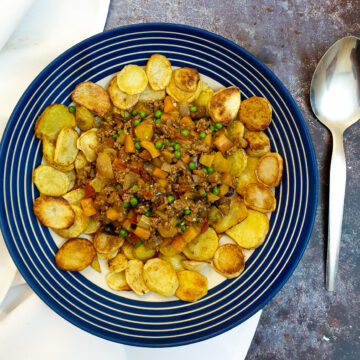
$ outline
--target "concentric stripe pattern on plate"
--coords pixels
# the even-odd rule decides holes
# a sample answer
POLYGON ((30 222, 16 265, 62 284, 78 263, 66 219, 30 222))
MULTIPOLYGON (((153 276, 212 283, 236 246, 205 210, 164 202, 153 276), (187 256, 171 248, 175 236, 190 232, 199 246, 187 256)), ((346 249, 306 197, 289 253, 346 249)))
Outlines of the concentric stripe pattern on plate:
POLYGON ((313 187, 316 176, 308 133, 299 113, 285 89, 275 81, 272 75, 248 54, 230 43, 208 33, 196 30, 189 31, 173 26, 152 26, 121 29, 96 36, 71 49, 48 67, 34 82, 21 100, 10 121, 11 128, 6 131, 7 146, 2 145, 1 160, 4 171, 2 181, 4 200, 1 205, 2 214, 6 214, 6 220, 2 224, 8 247, 23 275, 45 302, 64 317, 83 329, 108 339, 125 343, 144 346, 172 346, 201 340, 230 328, 249 317, 273 296, 293 269, 293 264, 298 261, 305 247, 309 234, 305 231, 312 224, 313 206, 309 206, 316 193, 313 187), (151 303, 126 299, 99 288, 78 274, 61 272, 54 264, 55 245, 48 230, 38 224, 32 212, 32 202, 39 195, 31 182, 32 170, 42 161, 39 141, 33 137, 34 122, 44 107, 52 103, 70 103, 69 96, 76 83, 88 80, 97 81, 116 72, 124 65, 130 63, 144 64, 152 53, 162 53, 168 56, 173 65, 195 67, 202 73, 220 82, 225 86, 236 85, 240 87, 244 98, 253 95, 265 96, 271 102, 274 109, 273 121, 268 132, 274 150, 279 152, 284 158, 284 176, 281 186, 275 191, 279 206, 271 218, 271 231, 265 244, 255 251, 242 275, 236 279, 228 280, 209 291, 209 295, 193 305, 178 301, 151 303))

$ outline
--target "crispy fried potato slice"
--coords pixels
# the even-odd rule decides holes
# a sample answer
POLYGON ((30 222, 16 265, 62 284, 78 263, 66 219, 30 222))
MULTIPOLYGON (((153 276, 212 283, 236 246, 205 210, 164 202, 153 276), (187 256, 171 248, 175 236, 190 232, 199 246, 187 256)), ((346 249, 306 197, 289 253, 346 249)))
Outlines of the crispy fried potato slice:
POLYGON ((95 254, 95 256, 91 264, 90 265, 94 270, 100 273, 101 273, 101 267, 97 256, 95 254))
POLYGON ((235 119, 239 109, 241 101, 240 96, 240 88, 233 86, 221 89, 214 93, 210 100, 209 105, 209 113, 214 122, 218 122, 222 123, 227 124, 235 119))
POLYGON ((117 255, 118 251, 117 249, 116 249, 112 251, 107 253, 97 253, 98 258, 101 259, 106 260, 110 260, 112 259, 117 255))
POLYGON ((68 190, 70 186, 70 181, 67 175, 64 173, 55 169, 50 166, 46 165, 41 165, 35 169, 33 173, 33 181, 35 185, 41 194, 55 196, 59 196, 65 194, 68 190))
POLYGON ((88 165, 88 162, 83 152, 81 151, 79 151, 76 157, 74 164, 74 166, 76 170, 80 170, 84 168, 88 165))
POLYGON ((203 260, 207 260, 212 258, 218 246, 218 236, 213 228, 208 228, 208 230, 198 236, 187 244, 183 251, 183 252, 188 259, 201 261, 203 260))
POLYGON ((153 257, 155 254, 155 249, 151 248, 146 248, 143 243, 140 246, 134 247, 133 253, 135 257, 136 258, 140 260, 146 260, 153 257))
POLYGON ((268 100, 264 98, 255 96, 247 99, 242 102, 238 116, 240 121, 245 124, 246 128, 251 131, 262 131, 266 129, 269 125, 271 121, 272 112, 272 108, 268 100))
POLYGON ((238 245, 234 244, 229 244, 229 243, 220 246, 217 250, 215 254, 213 259, 212 264, 215 270, 222 275, 229 279, 236 277, 244 270, 245 265, 245 261, 242 249, 238 245))
POLYGON ((266 186, 262 184, 259 183, 255 184, 248 184, 244 190, 244 199, 245 205, 251 208, 251 209, 259 211, 264 213, 271 212, 275 211, 276 205, 276 199, 271 190, 266 186))
POLYGON ((44 195, 34 200, 33 209, 35 215, 41 224, 45 226, 50 227, 54 229, 64 229, 72 226, 75 220, 75 213, 68 201, 61 197, 57 197, 44 195))
POLYGON ((244 131, 245 129, 244 124, 239 121, 235 120, 231 122, 227 128, 228 134, 229 139, 234 142, 238 139, 242 138, 244 135, 244 131))
POLYGON ((188 102, 188 103, 192 102, 198 97, 201 92, 202 87, 202 85, 203 87, 201 79, 198 84, 197 89, 193 92, 187 92, 180 89, 176 86, 174 79, 174 77, 172 77, 166 89, 167 94, 171 96, 175 101, 180 102, 188 102))
POLYGON ((140 66, 132 64, 131 64, 125 66, 117 75, 117 82, 118 86, 121 91, 130 95, 138 94, 145 90, 148 83, 148 79, 146 74, 144 70, 140 66))
POLYGON ((129 260, 125 272, 126 281, 130 287, 136 294, 141 295, 142 295, 150 290, 149 289, 144 280, 143 276, 144 266, 141 260, 136 259, 134 260, 129 260))
POLYGON ((171 243, 170 245, 160 247, 160 249, 159 249, 161 254, 167 257, 175 256, 175 255, 179 254, 179 251, 172 246, 171 247, 171 243))
POLYGON ((244 137, 246 141, 247 139, 248 145, 246 149, 246 153, 250 156, 260 157, 269 152, 270 150, 270 140, 264 132, 261 132, 247 131, 244 137))
POLYGON ((86 107, 79 105, 80 106, 76 106, 75 118, 77 127, 82 131, 87 131, 91 129, 92 128, 96 127, 96 123, 95 118, 93 115, 86 107))
POLYGON ((108 286, 112 289, 116 291, 127 291, 131 290, 126 280, 125 274, 125 270, 121 272, 109 272, 106 276, 105 278, 108 286))
POLYGON ((172 266, 175 270, 176 271, 184 270, 185 269, 182 263, 183 260, 186 260, 185 256, 182 254, 178 254, 171 256, 165 256, 162 254, 160 254, 160 258, 166 261, 170 264, 172 265, 172 266))
POLYGON ((149 59, 146 66, 145 70, 148 78, 149 83, 152 89, 156 91, 163 90, 166 88, 170 81, 172 74, 172 69, 171 65, 169 61, 165 56, 158 54, 153 54, 149 59))
POLYGON ((203 275, 197 272, 189 270, 184 270, 177 273, 179 284, 178 288, 176 291, 175 295, 181 300, 190 302, 194 302, 207 295, 207 287, 208 285, 207 278, 203 275))
POLYGON ((99 253, 106 254, 114 251, 118 251, 123 244, 124 242, 124 238, 119 236, 107 234, 103 232, 97 232, 94 237, 94 246, 98 254, 99 253))
POLYGON ((182 264, 185 269, 199 272, 200 271, 204 269, 211 264, 208 263, 210 262, 191 260, 182 260, 182 264))
POLYGON ((230 237, 241 247, 247 249, 254 249, 262 245, 268 233, 269 229, 269 221, 268 217, 264 214, 260 212, 253 210, 249 209, 247 218, 238 224, 231 228, 226 231, 226 234, 230 237))
POLYGON ((175 85, 181 90, 183 91, 192 93, 196 91, 198 84, 200 80, 200 76, 197 70, 193 68, 184 67, 182 68, 176 69, 173 74, 174 78, 175 85))
POLYGON ((128 259, 127 258, 124 254, 120 253, 119 252, 116 256, 108 261, 108 264, 110 271, 124 271, 126 268, 128 263, 128 259))
POLYGON ((90 216, 88 224, 85 230, 84 229, 84 234, 88 234, 87 235, 95 233, 98 231, 101 225, 101 222, 99 221, 94 221, 90 216))
POLYGON ((49 140, 48 138, 44 138, 42 141, 42 145, 43 155, 50 165, 51 164, 52 164, 54 160, 55 145, 55 141, 53 140, 49 140))
POLYGON ((99 85, 89 81, 78 84, 75 88, 72 94, 72 100, 76 103, 83 106, 97 115, 102 117, 108 113, 111 107, 111 104, 109 96, 105 89, 99 85))
POLYGON ((228 214, 221 217, 217 217, 217 220, 213 222, 212 226, 213 226, 217 233, 222 233, 247 217, 247 209, 243 200, 239 196, 235 196, 232 200, 228 214))
POLYGON ((67 166, 71 164, 75 161, 78 152, 77 143, 78 137, 78 133, 74 130, 70 128, 63 128, 60 132, 57 139, 56 144, 54 155, 54 162, 59 165, 63 166, 67 166))
POLYGON ((91 264, 96 254, 93 244, 89 240, 81 238, 72 238, 74 239, 67 240, 58 250, 55 256, 55 262, 58 268, 65 271, 80 271, 84 269, 91 264))
POLYGON ((89 218, 83 214, 83 211, 79 206, 75 205, 71 205, 72 208, 75 214, 75 220, 73 224, 73 225, 65 229, 56 229, 55 232, 62 237, 67 238, 73 238, 77 237, 84 232, 88 224, 89 218))
POLYGON ((78 188, 73 190, 72 190, 61 196, 71 204, 74 205, 79 205, 81 200, 84 198, 85 194, 85 190, 82 188, 78 188))
POLYGON ((76 174, 74 170, 70 170, 72 171, 66 172, 66 176, 68 177, 69 181, 69 186, 68 191, 72 190, 74 188, 76 179, 76 174))
POLYGON ((75 128, 75 116, 69 112, 67 107, 64 105, 56 104, 52 104, 45 108, 37 120, 35 124, 35 136, 40 139, 46 138, 50 140, 55 140, 59 134, 60 130, 66 127, 71 128, 75 128))
POLYGON ((159 258, 153 258, 146 261, 143 270, 143 276, 146 284, 148 288, 154 292, 164 296, 170 296, 174 295, 176 290, 178 287, 178 279, 175 271, 173 267, 167 262, 159 258))
POLYGON ((57 164, 54 162, 49 165, 54 168, 55 168, 55 169, 60 171, 66 173, 73 170, 74 168, 74 164, 69 164, 71 165, 64 166, 57 164))
POLYGON ((161 90, 157 91, 154 90, 148 85, 142 93, 140 94, 139 101, 153 101, 162 100, 165 98, 166 94, 165 90, 161 90))
POLYGON ((276 153, 268 153, 261 157, 258 162, 255 172, 258 181, 265 185, 269 187, 274 187, 278 186, 281 180, 283 172, 283 160, 280 154, 276 153))
POLYGON ((238 178, 236 190, 239 194, 243 196, 245 187, 249 184, 252 183, 257 183, 258 181, 256 176, 255 171, 257 165, 258 159, 259 158, 255 157, 248 156, 247 159, 247 165, 243 172, 241 174, 239 178, 238 178))
POLYGON ((199 95, 195 100, 195 105, 200 106, 204 106, 208 111, 208 105, 212 96, 213 96, 214 92, 211 88, 210 88, 203 82, 202 90, 201 91, 199 95))
POLYGON ((125 241, 121 248, 121 252, 127 257, 127 259, 131 260, 136 259, 134 255, 134 249, 135 247, 131 244, 125 241))
POLYGON ((244 150, 240 148, 237 148, 228 158, 231 162, 231 167, 230 171, 231 175, 239 178, 246 167, 247 163, 247 156, 244 150))
POLYGON ((77 148, 82 151, 85 156, 85 157, 88 162, 92 162, 96 160, 96 148, 98 147, 99 143, 96 132, 97 132, 97 129, 90 129, 84 133, 78 138, 77 143, 77 148))
POLYGON ((108 90, 112 103, 118 108, 124 110, 126 110, 134 106, 139 100, 140 94, 136 94, 130 95, 120 90, 117 83, 117 76, 116 76, 111 79, 108 89, 108 90))

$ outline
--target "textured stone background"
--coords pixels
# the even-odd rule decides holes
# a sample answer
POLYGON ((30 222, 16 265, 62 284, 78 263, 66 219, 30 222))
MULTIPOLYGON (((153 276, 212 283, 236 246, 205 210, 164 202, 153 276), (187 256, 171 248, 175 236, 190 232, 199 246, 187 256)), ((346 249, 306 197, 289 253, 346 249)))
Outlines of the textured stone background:
POLYGON ((313 359, 360 360, 360 233, 358 223, 360 216, 360 188, 358 177, 360 170, 360 121, 345 133, 345 146, 347 161, 347 192, 345 204, 342 242, 336 294, 327 293, 324 288, 324 262, 327 226, 328 195, 328 176, 331 153, 331 134, 314 117, 309 106, 309 86, 316 64, 329 46, 338 39, 349 34, 360 36, 360 1, 331 0, 321 1, 299 0, 290 1, 230 0, 181 0, 177 1, 145 0, 112 0, 106 30, 129 24, 155 22, 166 22, 186 24, 212 31, 229 39, 248 50, 268 66, 286 86, 298 104, 308 125, 314 144, 318 163, 320 183, 319 203, 315 225, 308 248, 294 274, 273 300, 265 307, 247 359, 280 359, 303 360, 313 359))

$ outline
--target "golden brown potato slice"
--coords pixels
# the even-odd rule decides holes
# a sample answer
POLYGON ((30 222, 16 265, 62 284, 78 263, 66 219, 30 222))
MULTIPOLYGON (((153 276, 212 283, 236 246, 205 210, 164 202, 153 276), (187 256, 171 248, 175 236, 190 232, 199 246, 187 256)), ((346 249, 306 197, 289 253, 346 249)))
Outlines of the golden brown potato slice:
POLYGON ((176 69, 173 74, 175 84, 180 90, 192 93, 196 91, 198 84, 200 80, 200 76, 197 70, 193 68, 184 67, 182 68, 176 69))
POLYGON ((63 166, 67 166, 71 164, 75 161, 78 152, 77 143, 78 137, 78 133, 74 130, 70 128, 63 128, 60 132, 57 139, 56 144, 54 155, 54 162, 59 165, 63 166))
POLYGON ((137 259, 133 260, 129 260, 125 272, 126 281, 130 287, 136 294, 141 295, 142 295, 150 290, 149 289, 145 282, 143 277, 144 267, 143 262, 137 259))
POLYGON ((103 232, 97 232, 94 237, 94 246, 98 254, 104 254, 116 251, 118 251, 123 244, 124 242, 124 238, 119 236, 107 234, 103 232))
POLYGON ((283 160, 280 154, 276 153, 268 153, 261 157, 258 162, 255 173, 258 180, 263 184, 269 187, 274 187, 278 186, 281 180, 283 172, 283 160))
POLYGON ((73 238, 77 237, 84 232, 88 224, 89 219, 88 217, 84 215, 83 211, 79 206, 75 205, 71 205, 72 208, 75 214, 75 220, 72 226, 69 227, 65 229, 56 229, 55 232, 62 237, 67 238, 73 238))
POLYGON ((167 262, 159 258, 148 259, 145 264, 143 270, 143 276, 146 284, 149 289, 161 295, 166 296, 170 296, 174 295, 176 290, 178 286, 178 279, 175 271, 173 267, 167 262))
POLYGON ((177 273, 179 284, 178 288, 176 291, 175 295, 181 300, 190 302, 194 302, 205 296, 207 293, 207 278, 201 274, 197 272, 188 270, 184 270, 177 273))
POLYGON ((192 102, 198 97, 201 92, 202 86, 202 81, 200 80, 198 84, 197 89, 193 92, 187 92, 180 89, 176 86, 174 79, 174 77, 172 77, 166 89, 167 94, 171 96, 176 102, 188 102, 188 103, 192 102))
POLYGON ((101 259, 106 260, 110 260, 112 259, 117 255, 118 251, 116 248, 114 251, 111 251, 107 253, 97 253, 98 258, 101 259))
POLYGON ((188 259, 201 261, 203 260, 207 260, 212 258, 218 246, 218 236, 213 228, 208 228, 208 230, 198 236, 187 244, 183 251, 183 252, 188 259))
POLYGON ((117 75, 117 82, 118 86, 121 91, 130 95, 138 94, 145 90, 148 83, 148 79, 146 74, 144 70, 140 66, 132 64, 131 64, 125 66, 117 75))
POLYGON ((226 234, 230 237, 241 247, 247 249, 254 249, 262 245, 268 233, 269 229, 269 221, 268 217, 264 214, 260 212, 253 210, 249 209, 247 218, 238 224, 231 228, 226 231, 226 234))
POLYGON ((54 168, 55 168, 55 169, 60 171, 66 173, 73 170, 74 168, 74 164, 69 164, 71 165, 64 166, 57 164, 54 162, 49 165, 54 168))
POLYGON ((52 104, 45 108, 37 120, 35 124, 35 136, 40 139, 56 140, 60 130, 66 127, 71 128, 75 128, 75 116, 69 112, 68 108, 64 105, 56 104, 52 104))
POLYGON ((247 209, 243 200, 239 196, 235 196, 232 200, 230 207, 229 213, 221 217, 217 217, 217 220, 212 223, 212 225, 218 234, 226 231, 228 229, 241 221, 246 218, 247 214, 247 209))
POLYGON ((101 267, 97 256, 95 254, 95 256, 91 264, 90 265, 94 270, 100 273, 101 273, 101 267))
POLYGON ((55 262, 58 268, 65 271, 80 271, 84 269, 91 264, 96 254, 93 244, 89 240, 81 238, 74 238, 65 242, 58 250, 55 256, 55 262))
POLYGON ((80 106, 76 106, 75 118, 77 127, 82 131, 87 131, 91 129, 92 128, 96 127, 96 123, 95 118, 93 115, 86 107, 79 105, 80 106))
POLYGON ((179 254, 179 251, 172 246, 171 247, 171 243, 170 245, 160 247, 159 251, 160 251, 161 254, 167 257, 175 256, 175 255, 179 254))
POLYGON ((162 100, 165 98, 166 94, 165 90, 161 90, 157 91, 154 90, 148 85, 142 93, 140 94, 139 101, 153 101, 162 100))
POLYGON ((112 289, 116 291, 127 291, 131 290, 126 280, 125 274, 125 270, 121 272, 109 272, 106 276, 106 281, 108 286, 112 289))
POLYGON ((243 137, 245 128, 243 124, 239 121, 235 120, 231 122, 227 128, 228 134, 228 138, 232 141, 234 141, 243 137))
POLYGON ((68 177, 69 181, 69 186, 68 191, 72 190, 74 188, 76 179, 76 174, 74 170, 70 170, 72 171, 66 172, 66 176, 68 177))
POLYGON ((204 261, 188 260, 182 260, 182 264, 185 269, 199 272, 205 268, 210 265, 209 263, 204 261))
POLYGON ((237 181, 237 185, 236 189, 237 193, 238 193, 243 196, 245 187, 249 184, 252 183, 257 183, 258 181, 256 176, 255 171, 257 165, 258 159, 259 158, 255 157, 248 156, 247 159, 247 165, 243 172, 241 174, 237 181))
POLYGON ((127 259, 131 260, 136 259, 134 255, 134 249, 135 247, 131 244, 125 241, 121 248, 121 253, 123 253, 127 258, 127 259))
POLYGON ((55 145, 55 141, 53 140, 49 140, 48 138, 44 138, 42 142, 42 145, 43 155, 48 162, 49 164, 53 163, 54 159, 55 145))
POLYGON ((97 129, 89 129, 91 130, 87 131, 80 136, 77 141, 77 148, 82 151, 85 156, 85 157, 88 162, 92 162, 96 160, 96 148, 98 147, 99 143, 96 132, 97 132, 97 129))
POLYGON ((133 253, 135 257, 136 258, 140 260, 146 260, 153 257, 155 254, 155 249, 151 248, 146 248, 142 243, 140 246, 134 247, 133 253))
POLYGON ((35 215, 39 221, 42 225, 50 227, 54 229, 64 229, 72 226, 75 220, 75 213, 68 201, 61 197, 57 197, 44 195, 34 200, 33 209, 35 215))
POLYGON ((74 166, 76 170, 80 170, 84 168, 88 165, 88 162, 85 156, 82 151, 79 151, 76 157, 74 164, 74 166))
POLYGON ((184 260, 186 260, 185 256, 182 254, 178 254, 171 256, 165 256, 162 254, 160 254, 160 258, 166 261, 170 264, 172 265, 172 266, 175 270, 176 271, 184 270, 185 269, 181 262, 184 260))
POLYGON ((242 249, 237 245, 228 243, 223 245, 218 248, 214 256, 212 264, 215 270, 222 275, 229 279, 236 277, 244 270, 245 265, 245 261, 242 249))
POLYGON ((204 83, 203 84, 202 89, 199 95, 195 100, 195 105, 205 107, 208 111, 208 107, 210 100, 214 93, 215 92, 204 83))
POLYGON ((94 221, 90 216, 88 224, 85 230, 84 229, 84 234, 92 234, 97 232, 101 226, 101 222, 99 221, 94 221))
POLYGON ((152 89, 156 91, 163 90, 167 87, 170 81, 172 74, 172 69, 171 65, 169 61, 165 56, 158 54, 153 54, 149 59, 147 63, 145 71, 147 75, 149 83, 152 89))
POLYGON ((271 190, 266 186, 262 184, 259 183, 255 184, 248 184, 244 190, 244 199, 245 205, 253 209, 264 213, 271 212, 275 211, 276 205, 276 199, 273 194, 271 190))
POLYGON ((244 136, 245 140, 247 140, 248 144, 246 151, 249 156, 261 157, 262 156, 270 151, 270 140, 264 132, 261 132, 247 131, 245 135, 244 136))
POLYGON ((68 190, 70 186, 70 182, 68 176, 64 173, 55 169, 50 166, 46 165, 41 165, 35 169, 33 173, 33 181, 35 185, 41 194, 55 196, 59 196, 65 194, 68 190))
POLYGON ((126 110, 134 106, 139 100, 140 95, 138 94, 130 95, 121 91, 118 86, 117 81, 117 76, 116 76, 111 79, 108 89, 108 90, 112 103, 118 108, 124 110, 126 110))
POLYGON ((72 100, 76 103, 83 106, 97 115, 101 117, 105 116, 109 111, 111 107, 111 104, 109 96, 105 89, 99 85, 89 81, 78 84, 75 88, 72 94, 72 100))
POLYGON ((72 190, 61 196, 71 204, 74 205, 79 205, 81 200, 84 198, 85 194, 85 190, 82 188, 78 188, 73 190, 72 190))
POLYGON ((124 254, 120 253, 119 252, 116 256, 108 261, 108 264, 110 271, 123 271, 126 269, 128 262, 128 260, 124 254))
POLYGON ((268 100, 264 98, 255 96, 247 99, 242 102, 239 113, 239 120, 244 123, 247 129, 251 131, 262 131, 266 129, 269 125, 271 121, 272 112, 272 108, 268 100))
POLYGON ((227 124, 235 119, 239 109, 241 101, 240 96, 240 91, 238 87, 232 86, 230 87, 221 89, 214 93, 209 103, 209 113, 214 122, 218 122, 222 123, 227 124))
POLYGON ((231 167, 230 172, 232 176, 236 177, 240 177, 242 173, 246 167, 247 163, 247 156, 244 150, 239 148, 238 148, 228 158, 231 162, 231 167))

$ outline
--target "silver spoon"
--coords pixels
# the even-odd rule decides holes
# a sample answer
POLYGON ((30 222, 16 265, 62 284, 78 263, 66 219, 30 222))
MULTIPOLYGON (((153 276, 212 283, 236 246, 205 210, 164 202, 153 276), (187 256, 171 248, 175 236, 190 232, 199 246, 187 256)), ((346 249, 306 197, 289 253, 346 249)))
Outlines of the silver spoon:
POLYGON ((326 276, 326 287, 328 291, 334 291, 339 257, 343 212, 346 181, 346 163, 343 145, 343 134, 346 129, 360 118, 360 39, 350 36, 339 40, 333 44, 321 59, 313 75, 310 92, 310 100, 313 111, 317 118, 331 131, 333 139, 333 147, 330 171, 329 201, 328 240, 326 276))

